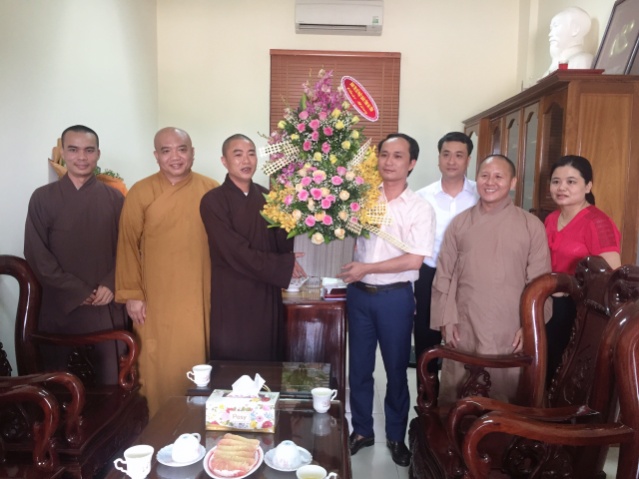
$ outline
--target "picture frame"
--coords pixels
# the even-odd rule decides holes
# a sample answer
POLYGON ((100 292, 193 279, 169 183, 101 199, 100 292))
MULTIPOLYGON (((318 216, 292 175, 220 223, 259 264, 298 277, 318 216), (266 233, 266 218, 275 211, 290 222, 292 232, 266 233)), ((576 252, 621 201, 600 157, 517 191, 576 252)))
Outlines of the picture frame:
POLYGON ((601 42, 593 63, 593 69, 603 69, 605 74, 639 74, 639 63, 634 65, 639 45, 639 0, 616 0, 613 6, 612 11, 601 42))

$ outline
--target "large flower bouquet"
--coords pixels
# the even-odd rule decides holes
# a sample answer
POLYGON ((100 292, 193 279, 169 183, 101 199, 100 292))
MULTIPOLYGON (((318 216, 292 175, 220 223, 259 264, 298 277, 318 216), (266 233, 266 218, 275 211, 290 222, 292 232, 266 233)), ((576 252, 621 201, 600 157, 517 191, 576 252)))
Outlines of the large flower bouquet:
POLYGON ((312 88, 308 82, 303 85, 303 93, 297 109, 285 108, 285 115, 269 138, 266 150, 270 157, 264 168, 265 173, 274 175, 262 214, 272 227, 283 227, 290 237, 306 233, 315 245, 367 232, 361 227, 378 223, 376 207, 380 193, 377 187, 381 182, 377 167, 376 153, 357 126, 359 118, 353 111, 341 88, 332 89, 332 72, 320 70, 319 79, 312 88))

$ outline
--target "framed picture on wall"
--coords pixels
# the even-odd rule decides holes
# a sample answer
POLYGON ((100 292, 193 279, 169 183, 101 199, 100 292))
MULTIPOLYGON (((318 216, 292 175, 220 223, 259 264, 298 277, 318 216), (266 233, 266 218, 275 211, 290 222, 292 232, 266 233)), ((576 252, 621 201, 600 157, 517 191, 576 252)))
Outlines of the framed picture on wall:
POLYGON ((593 68, 605 70, 604 74, 626 74, 639 72, 639 64, 633 68, 634 61, 637 54, 639 39, 639 0, 616 0, 613 6, 611 15, 604 33, 602 41, 594 61, 593 68))

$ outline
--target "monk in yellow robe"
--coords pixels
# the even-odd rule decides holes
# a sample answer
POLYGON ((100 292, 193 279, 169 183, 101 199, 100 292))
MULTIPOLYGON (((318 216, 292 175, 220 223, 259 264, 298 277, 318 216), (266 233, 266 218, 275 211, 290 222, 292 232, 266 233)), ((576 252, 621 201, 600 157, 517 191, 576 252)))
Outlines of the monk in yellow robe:
POLYGON ((192 366, 206 362, 209 331, 210 297, 210 261, 206 232, 200 216, 199 205, 204 194, 218 185, 216 181, 191 171, 194 158, 194 150, 190 137, 185 131, 175 128, 164 128, 157 133, 154 141, 156 158, 160 168, 159 172, 136 183, 127 195, 121 215, 116 264, 116 301, 126 304, 127 311, 141 340, 139 367, 142 392, 147 398, 151 417, 169 396, 184 394, 190 384, 185 374, 192 366))

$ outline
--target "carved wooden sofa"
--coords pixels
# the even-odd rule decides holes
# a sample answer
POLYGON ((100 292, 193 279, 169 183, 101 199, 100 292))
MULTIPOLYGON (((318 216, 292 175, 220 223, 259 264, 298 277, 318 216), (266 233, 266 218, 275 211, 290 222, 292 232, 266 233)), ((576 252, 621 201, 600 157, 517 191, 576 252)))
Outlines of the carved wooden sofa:
MULTIPOLYGON (((418 399, 417 416, 411 423, 409 435, 413 458, 409 472, 411 478, 471 478, 477 471, 470 472, 464 459, 479 457, 483 473, 495 477, 526 478, 530 477, 603 478, 602 468, 607 452, 607 444, 586 449, 568 449, 517 438, 503 433, 490 435, 471 443, 472 454, 468 448, 469 432, 478 426, 477 418, 492 410, 505 410, 510 413, 552 417, 554 423, 570 421, 574 423, 599 424, 609 422, 613 417, 616 398, 611 356, 629 309, 639 296, 639 267, 625 266, 612 272, 602 258, 592 257, 581 261, 574 276, 551 274, 542 276, 529 285, 522 296, 520 312, 524 334, 524 353, 518 358, 469 358, 443 347, 430 350, 420 357, 418 368, 424 384, 418 399), (571 294, 577 305, 577 316, 570 342, 549 390, 545 392, 546 342, 542 311, 544 298, 554 290, 571 294), (455 405, 437 405, 437 377, 427 373, 426 364, 434 357, 454 358, 471 364, 475 369, 461 399, 455 405), (494 366, 506 362, 517 363, 522 361, 529 363, 523 366, 517 402, 506 406, 489 398, 490 380, 481 370, 484 365, 494 366)), ((494 412, 491 421, 498 422, 499 412, 494 412)))
MULTIPOLYGON (((0 255, 0 274, 12 276, 19 282, 19 297, 15 328, 15 349, 19 376, 0 378, 0 389, 6 390, 16 385, 37 384, 57 397, 60 419, 52 440, 52 452, 57 456, 66 476, 88 478, 95 477, 117 451, 127 446, 141 431, 148 421, 148 410, 146 399, 140 395, 135 366, 138 355, 138 346, 131 332, 122 330, 80 335, 57 335, 37 332, 40 298, 40 286, 25 260, 14 256, 0 255), (39 348, 41 344, 56 345, 81 349, 87 345, 110 340, 122 341, 126 346, 126 353, 120 358, 118 385, 95 385, 95 378, 89 364, 72 363, 68 372, 61 374, 51 374, 42 363, 39 348)), ((31 462, 34 437, 29 431, 37 420, 29 416, 30 408, 24 408, 16 415, 14 406, 0 405, 0 417, 6 420, 0 423, 0 436, 11 462, 19 465, 31 462)), ((73 353, 74 358, 83 356, 73 353)))

